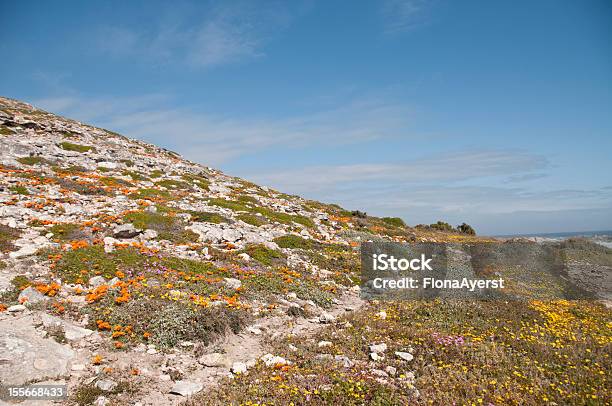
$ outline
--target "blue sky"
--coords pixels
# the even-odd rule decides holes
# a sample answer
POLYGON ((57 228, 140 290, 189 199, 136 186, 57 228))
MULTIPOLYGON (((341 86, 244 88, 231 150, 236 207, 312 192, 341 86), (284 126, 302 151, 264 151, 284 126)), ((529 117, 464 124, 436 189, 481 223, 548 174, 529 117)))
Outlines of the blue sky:
POLYGON ((197 2, 112 1, 100 2, 0 1, 0 94, 34 103, 39 107, 176 150, 192 160, 277 189, 379 215, 401 216, 410 224, 435 222, 440 219, 456 224, 466 221, 483 234, 500 234, 612 229, 612 4, 608 1, 447 1, 389 0, 385 1, 197 2))

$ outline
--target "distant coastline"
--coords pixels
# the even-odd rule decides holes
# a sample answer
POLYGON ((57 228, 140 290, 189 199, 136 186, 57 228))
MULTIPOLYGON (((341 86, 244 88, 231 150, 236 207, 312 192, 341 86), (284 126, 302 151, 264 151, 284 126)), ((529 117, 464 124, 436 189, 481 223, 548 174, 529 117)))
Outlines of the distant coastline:
POLYGON ((522 237, 527 238, 534 237, 538 237, 550 239, 564 239, 574 237, 584 237, 588 238, 597 237, 612 237, 612 230, 599 230, 597 231, 577 231, 569 232, 547 233, 519 234, 495 235, 492 237, 503 238, 518 238, 522 237))
POLYGON ((529 234, 502 235, 494 236, 496 238, 506 239, 513 238, 524 238, 532 240, 536 242, 551 242, 564 240, 570 238, 583 238, 612 249, 612 230, 601 230, 599 231, 591 231, 569 232, 551 233, 529 234))

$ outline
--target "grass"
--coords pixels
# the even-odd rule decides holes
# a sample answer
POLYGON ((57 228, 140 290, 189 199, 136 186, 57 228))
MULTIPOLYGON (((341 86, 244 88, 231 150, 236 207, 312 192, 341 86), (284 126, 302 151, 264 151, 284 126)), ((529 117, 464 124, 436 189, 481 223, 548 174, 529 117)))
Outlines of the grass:
POLYGON ((290 292, 296 293, 299 298, 303 300, 312 300, 315 304, 326 308, 330 306, 333 296, 332 292, 324 289, 324 285, 318 284, 316 280, 306 275, 299 274, 285 267, 280 267, 267 270, 244 280, 244 285, 245 295, 254 300, 260 300, 263 298, 273 301, 278 295, 284 295, 290 292))
POLYGON ((19 275, 14 277, 11 281, 11 288, 5 290, 4 292, 0 293, 0 304, 17 304, 19 293, 24 289, 33 284, 25 275, 19 275))
POLYGON ((119 178, 108 176, 104 177, 102 177, 98 180, 104 185, 110 187, 130 187, 134 186, 134 185, 127 181, 119 178))
POLYGON ((260 213, 270 220, 285 224, 298 223, 310 228, 314 227, 314 222, 309 218, 304 216, 298 215, 292 215, 285 213, 276 212, 268 208, 262 207, 257 207, 252 210, 256 213, 260 213))
MULTIPOLYGON (((296 223, 301 224, 307 227, 314 227, 314 223, 310 218, 299 215, 294 215, 278 212, 268 208, 259 206, 254 206, 252 205, 258 201, 250 196, 243 196, 234 200, 230 200, 218 198, 209 199, 208 204, 229 209, 238 212, 247 212, 248 215, 260 214, 269 220, 285 224, 289 224, 296 223)), ((249 220, 254 221, 251 216, 249 220)))
POLYGON ((310 249, 313 245, 313 241, 305 239, 297 235, 289 234, 279 237, 273 240, 282 248, 301 249, 310 249))
MULTIPOLYGON (((134 300, 122 306, 105 307, 111 312, 95 312, 96 319, 102 318, 112 325, 131 326, 134 331, 141 332, 148 332, 152 337, 147 341, 154 344, 161 349, 170 349, 185 341, 199 342, 208 345, 216 338, 230 332, 239 333, 246 324, 249 319, 245 311, 220 307, 202 307, 194 308, 169 300, 144 298, 139 300, 134 300), (155 309, 154 313, 150 309, 155 309)), ((105 302, 100 303, 103 307, 105 302)))
POLYGON ((251 209, 247 205, 242 202, 235 201, 218 198, 214 198, 208 200, 207 204, 228 209, 235 211, 248 211, 251 209))
POLYGON ((279 260, 283 259, 283 255, 278 251, 268 248, 262 245, 249 245, 244 251, 252 258, 261 263, 269 266, 276 262, 279 262, 279 260))
POLYGON ((14 132, 6 126, 2 125, 1 127, 0 125, 0 135, 10 135, 14 134, 14 132))
POLYGON ((94 183, 77 181, 71 179, 65 178, 54 178, 55 182, 60 186, 65 189, 84 195, 107 195, 109 194, 105 189, 98 186, 94 183))
POLYGON ((108 279, 112 279, 119 270, 137 269, 144 264, 145 258, 137 250, 132 248, 118 249, 112 253, 105 253, 102 245, 94 245, 65 252, 49 251, 42 253, 42 255, 61 255, 54 265, 54 269, 62 278, 65 282, 72 283, 86 283, 93 276, 100 275, 108 279))
POLYGON ((271 352, 294 362, 288 369, 268 368, 260 363, 246 374, 224 382, 221 386, 205 395, 196 395, 191 404, 294 404, 387 405, 404 404, 427 405, 542 405, 547 404, 570 405, 609 405, 611 332, 609 328, 611 312, 599 303, 558 301, 550 302, 487 302, 415 301, 411 302, 387 302, 374 305, 346 319, 317 333, 309 341, 299 337, 290 337, 274 342, 271 352), (382 342, 388 345, 383 361, 370 361, 368 348, 369 344, 382 342), (396 351, 409 351, 415 358, 408 363, 393 355, 396 351), (380 377, 375 370, 384 370, 389 365, 397 370, 396 376, 380 377), (335 355, 346 356, 353 365, 342 366, 332 360, 335 355), (333 346, 323 349, 317 347, 317 341, 331 341, 333 346), (379 317, 379 312, 385 310, 386 318, 379 317), (289 344, 298 349, 289 351, 289 344))
POLYGON ((77 387, 75 392, 71 399, 74 402, 80 406, 92 405, 100 395, 107 397, 110 395, 115 395, 126 392, 135 392, 135 390, 129 382, 124 380, 119 382, 115 388, 111 391, 107 392, 97 387, 95 383, 87 384, 82 384, 77 387))
POLYGON ((23 195, 30 195, 30 194, 25 186, 12 186, 8 189, 12 192, 16 194, 23 195))
POLYGON ((52 250, 41 253, 42 256, 55 257, 53 268, 67 283, 86 283, 92 276, 100 275, 108 279, 115 277, 118 270, 129 274, 135 274, 141 272, 145 269, 159 269, 163 270, 170 269, 190 276, 215 274, 221 276, 225 275, 209 263, 173 257, 160 257, 143 254, 137 249, 132 247, 120 248, 111 253, 105 253, 103 245, 93 245, 65 252, 52 250))
POLYGON ((81 228, 80 224, 70 223, 62 223, 53 225, 48 231, 54 234, 52 238, 64 241, 81 240, 85 238, 87 235, 81 228))
POLYGON ((41 157, 37 156, 30 156, 26 157, 18 158, 17 161, 25 165, 36 165, 47 164, 51 164, 51 162, 41 157))
POLYGON ((165 179, 155 183, 157 186, 164 187, 168 189, 189 189, 189 185, 188 183, 176 180, 169 179, 165 179))
POLYGON ((164 191, 156 189, 148 188, 144 188, 136 191, 127 196, 133 199, 153 200, 166 199, 170 199, 171 195, 168 191, 164 191))
POLYGON ((148 181, 149 179, 148 177, 136 171, 124 170, 123 173, 125 176, 129 176, 135 181, 148 181))
POLYGON ((7 252, 12 251, 16 249, 12 242, 18 238, 20 233, 15 229, 12 228, 5 225, 0 224, 0 252, 7 252))
POLYGON ((191 174, 187 173, 189 174, 185 174, 181 175, 182 179, 191 184, 197 186, 202 189, 207 190, 208 190, 210 185, 210 181, 205 177, 200 175, 191 174))
POLYGON ((95 148, 91 146, 84 145, 72 143, 70 142, 64 141, 59 144, 60 147, 65 150, 83 153, 91 151, 95 151, 95 148))
POLYGON ((249 214, 241 214, 237 216, 238 219, 248 224, 259 227, 267 223, 265 220, 262 216, 258 216, 249 214))
POLYGON ((198 222, 205 222, 217 224, 223 223, 227 223, 228 219, 216 213, 197 211, 189 211, 189 214, 191 214, 191 221, 198 222))
POLYGON ((159 239, 171 241, 175 243, 183 243, 196 242, 199 238, 197 234, 185 229, 185 224, 175 216, 160 213, 142 212, 132 212, 124 216, 123 221, 126 223, 132 223, 136 228, 143 229, 151 229, 157 231, 159 239))

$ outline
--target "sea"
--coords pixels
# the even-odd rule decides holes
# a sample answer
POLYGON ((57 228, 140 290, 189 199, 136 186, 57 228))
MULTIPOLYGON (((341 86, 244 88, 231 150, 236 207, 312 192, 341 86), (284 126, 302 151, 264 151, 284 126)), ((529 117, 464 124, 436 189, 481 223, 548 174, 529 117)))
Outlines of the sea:
POLYGON ((508 235, 499 235, 494 237, 503 238, 526 238, 538 242, 555 241, 559 241, 571 238, 584 238, 601 245, 612 248, 612 230, 607 230, 603 231, 588 231, 572 232, 550 233, 530 234, 508 235))

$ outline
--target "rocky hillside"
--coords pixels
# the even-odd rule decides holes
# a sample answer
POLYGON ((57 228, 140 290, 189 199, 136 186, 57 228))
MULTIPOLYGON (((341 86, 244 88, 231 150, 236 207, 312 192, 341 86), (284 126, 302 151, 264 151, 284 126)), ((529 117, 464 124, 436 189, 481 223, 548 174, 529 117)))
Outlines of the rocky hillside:
MULTIPOLYGON (((59 382, 69 385, 68 404, 178 404, 194 394, 196 404, 245 403, 252 400, 278 404, 386 402, 402 404, 410 400, 444 404, 444 392, 428 393, 433 378, 449 383, 435 374, 436 368, 456 372, 456 361, 476 366, 483 357, 462 359, 454 351, 477 336, 482 344, 493 331, 491 322, 469 329, 471 336, 458 332, 469 308, 423 304, 398 305, 366 304, 359 298, 359 241, 378 239, 393 241, 481 241, 477 236, 428 228, 410 228, 397 218, 378 218, 282 193, 186 160, 176 153, 105 130, 53 115, 13 100, 0 97, 0 381, 6 385, 59 382), (416 325, 402 313, 413 313, 416 325), (443 346, 443 353, 434 353, 434 346, 443 346), (215 391, 203 390, 223 385, 215 391)), ((610 336, 598 328, 582 351, 594 351, 594 357, 609 347, 610 336)), ((579 396, 601 396, 607 378, 588 379, 579 396)), ((542 324, 553 309, 536 305, 521 310, 542 324)), ((497 309, 478 310, 475 318, 516 316, 522 311, 497 309)), ((511 343, 523 325, 507 319, 512 332, 497 338, 511 343)), ((538 383, 537 399, 559 395, 538 383)), ((512 380, 496 396, 515 396, 512 380)), ((594 304, 598 323, 610 316, 594 304)), ((482 393, 472 390, 462 394, 488 399, 486 391, 482 393)), ((586 381, 572 375, 574 387, 586 381)), ((602 363, 589 373, 598 378, 602 363)), ((600 359, 609 367, 609 357, 600 359)))

